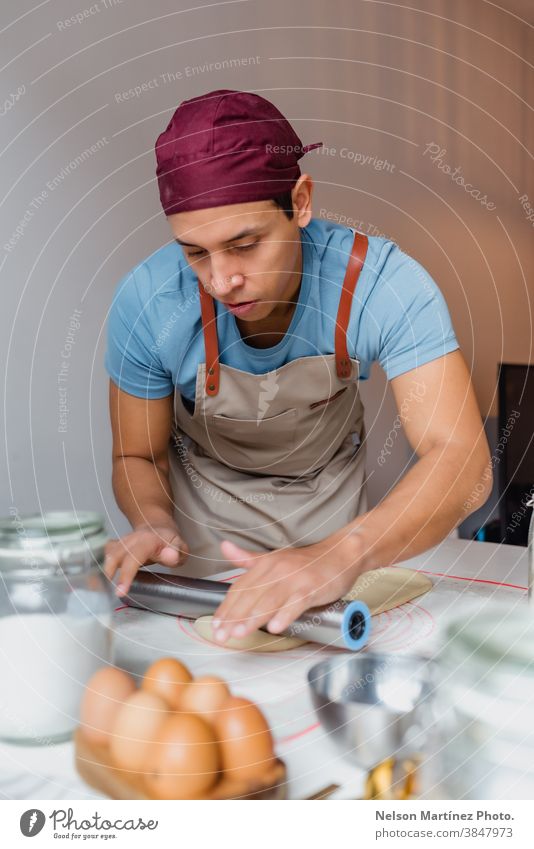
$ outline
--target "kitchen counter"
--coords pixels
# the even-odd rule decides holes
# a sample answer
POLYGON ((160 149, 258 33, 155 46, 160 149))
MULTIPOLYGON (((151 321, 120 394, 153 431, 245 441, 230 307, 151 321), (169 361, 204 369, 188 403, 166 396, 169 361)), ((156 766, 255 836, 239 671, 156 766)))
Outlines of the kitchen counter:
MULTIPOLYGON (((307 690, 306 673, 310 666, 339 652, 311 644, 284 653, 261 655, 218 648, 200 639, 189 620, 118 606, 113 617, 115 663, 133 674, 142 675, 148 664, 162 655, 172 654, 188 665, 194 674, 214 673, 227 679, 234 693, 258 701, 269 720, 276 740, 278 754, 288 766, 288 798, 303 798, 332 783, 341 785, 337 798, 356 798, 362 791, 364 774, 342 758, 331 741, 318 725, 307 690)), ((486 604, 492 598, 505 599, 511 606, 527 604, 527 552, 525 548, 447 538, 440 545, 400 565, 423 571, 434 580, 433 590, 421 598, 374 618, 369 650, 397 653, 417 653, 431 657, 439 644, 440 628, 451 615, 486 604)), ((0 799, 76 800, 105 798, 92 790, 78 776, 74 767, 72 741, 51 747, 19 746, 0 743, 0 799)))

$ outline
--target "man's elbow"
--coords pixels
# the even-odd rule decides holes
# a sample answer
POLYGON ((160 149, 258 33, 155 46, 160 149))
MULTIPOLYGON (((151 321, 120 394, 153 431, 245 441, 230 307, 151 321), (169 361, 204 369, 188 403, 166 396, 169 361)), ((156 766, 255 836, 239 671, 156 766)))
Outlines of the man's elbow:
POLYGON ((493 470, 493 465, 487 441, 484 438, 484 445, 480 447, 476 461, 473 465, 473 473, 470 482, 470 494, 463 506, 470 510, 469 511, 481 508, 488 500, 493 490, 494 481, 493 470))
POLYGON ((483 434, 482 445, 483 453, 483 457, 481 461, 482 469, 480 477, 485 489, 484 503, 486 502, 492 493, 494 483, 493 466, 493 459, 490 453, 489 443, 485 434, 483 434))
POLYGON ((113 453, 112 458, 112 474, 116 474, 126 469, 129 461, 139 462, 140 461, 154 467, 158 471, 168 476, 170 465, 167 450, 155 453, 113 453))
POLYGON ((494 479, 493 477, 493 473, 490 463, 484 469, 483 473, 481 474, 479 484, 483 487, 480 500, 480 506, 483 506, 488 500, 493 490, 494 479))

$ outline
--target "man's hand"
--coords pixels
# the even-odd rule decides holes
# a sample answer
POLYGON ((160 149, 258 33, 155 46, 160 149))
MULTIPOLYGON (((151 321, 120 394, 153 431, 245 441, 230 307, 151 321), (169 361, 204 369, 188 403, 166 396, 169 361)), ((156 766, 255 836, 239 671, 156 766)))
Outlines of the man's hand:
POLYGON ((170 522, 168 525, 141 525, 130 533, 119 539, 108 541, 105 548, 105 558, 104 571, 107 577, 111 580, 120 568, 120 582, 116 589, 116 596, 123 596, 128 592, 132 582, 140 566, 155 563, 160 563, 165 566, 172 567, 183 565, 189 553, 188 546, 181 538, 177 527, 170 522))
POLYGON ((240 638, 265 625, 270 632, 276 634, 282 632, 307 609, 337 600, 351 588, 359 574, 365 570, 362 544, 358 534, 354 533, 344 538, 337 534, 316 544, 299 548, 280 549, 261 554, 246 550, 228 541, 221 543, 222 554, 235 565, 248 570, 234 582, 216 612, 213 623, 215 639, 223 644, 230 637, 240 638))

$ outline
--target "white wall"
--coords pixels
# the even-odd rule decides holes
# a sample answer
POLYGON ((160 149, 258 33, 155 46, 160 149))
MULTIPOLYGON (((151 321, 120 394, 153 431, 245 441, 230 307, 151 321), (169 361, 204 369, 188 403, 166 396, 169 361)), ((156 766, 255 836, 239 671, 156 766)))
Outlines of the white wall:
MULTIPOLYGON (((532 230, 518 199, 526 193, 534 207, 531 155, 534 125, 526 102, 531 84, 532 31, 522 19, 531 7, 525 2, 507 3, 507 11, 485 2, 411 2, 412 10, 385 2, 358 0, 245 0, 225 3, 133 2, 50 0, 35 7, 26 0, 3 4, 0 21, 2 56, 1 160, 0 351, 5 397, 5 438, 1 463, 0 513, 72 506, 104 511, 120 533, 128 527, 114 505, 110 482, 110 441, 103 336, 107 310, 115 284, 128 269, 170 238, 155 182, 154 142, 179 102, 214 88, 248 88, 271 98, 290 119, 305 142, 323 140, 327 147, 375 155, 395 165, 392 170, 356 165, 339 155, 310 154, 305 164, 316 180, 317 216, 321 208, 360 219, 366 228, 388 234, 426 266, 445 292, 484 413, 493 414, 497 360, 531 361, 532 230), (468 195, 423 153, 429 142, 447 150, 442 162, 461 167, 464 177, 497 205, 492 212, 468 195), (81 311, 67 371, 57 384, 73 310, 81 311), (116 102, 121 91, 145 84, 145 92, 125 102, 116 102), (191 72, 186 69, 232 59, 234 67, 191 72), (64 431, 60 433, 60 387, 68 409, 64 431), (98 147, 77 166, 68 165, 92 145, 98 147), (64 20, 78 13, 82 20, 67 26, 64 20), (63 171, 63 176, 51 191, 46 185, 63 171), (257 64, 239 64, 255 56, 257 64)), ((396 412, 379 371, 364 389, 370 428, 371 495, 374 501, 393 483, 410 454, 401 438, 390 464, 377 470, 373 457, 391 428, 396 412)))

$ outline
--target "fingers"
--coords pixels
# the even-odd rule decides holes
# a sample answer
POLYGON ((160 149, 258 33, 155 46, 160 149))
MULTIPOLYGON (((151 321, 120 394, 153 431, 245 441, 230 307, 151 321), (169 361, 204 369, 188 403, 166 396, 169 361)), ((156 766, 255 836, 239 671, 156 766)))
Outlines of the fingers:
POLYGON ((246 636, 258 628, 266 626, 271 633, 280 633, 287 629, 302 613, 317 603, 317 581, 309 569, 303 569, 301 562, 293 557, 292 562, 280 561, 276 552, 263 555, 257 566, 240 576, 234 583, 216 612, 213 620, 214 636, 217 642, 223 643, 231 637, 239 638, 246 636))
POLYGON ((266 627, 270 633, 279 634, 283 632, 306 611, 319 604, 325 604, 339 597, 346 588, 345 584, 354 578, 344 576, 343 562, 337 562, 331 557, 330 550, 318 545, 301 549, 277 550, 260 555, 249 552, 225 540, 221 547, 226 556, 237 565, 245 566, 249 569, 235 581, 214 616, 213 624, 215 641, 223 643, 231 637, 239 638, 246 636, 257 628, 266 627))
POLYGON ((280 593, 280 588, 276 590, 265 592, 257 597, 251 608, 242 608, 237 604, 232 607, 225 617, 221 618, 218 610, 214 620, 214 636, 217 642, 223 643, 231 637, 236 638, 242 638, 256 630, 265 626, 270 633, 277 634, 281 633, 285 630, 305 611, 311 607, 309 597, 301 591, 294 592, 288 596, 280 593), (220 621, 217 628, 215 625, 216 620, 220 621))
POLYGON ((224 540, 221 544, 221 549, 224 557, 240 568, 249 569, 258 564, 258 559, 265 556, 258 552, 251 552, 235 544, 228 540, 224 540))
MULTIPOLYGON (((272 621, 294 591, 294 581, 276 579, 266 564, 260 574, 253 570, 237 579, 216 612, 213 620, 214 635, 217 642, 223 643, 231 637, 243 637, 272 621)), ((301 609, 305 609, 307 605, 303 598, 303 593, 300 593, 301 609)))
POLYGON ((171 547, 166 545, 159 553, 157 556, 158 561, 163 565, 171 567, 179 565, 181 559, 181 555, 180 551, 176 548, 171 547))
POLYGON ((163 565, 171 567, 180 565, 186 560, 189 553, 189 549, 186 543, 181 539, 179 535, 175 535, 169 542, 164 543, 162 548, 156 555, 159 562, 163 565))
POLYGON ((104 574, 111 580, 112 580, 117 570, 122 559, 122 546, 118 545, 118 540, 114 539, 107 542, 105 546, 104 574))
POLYGON ((150 530, 142 528, 137 530, 118 540, 109 540, 105 547, 104 573, 111 581, 120 569, 120 581, 115 590, 116 595, 120 597, 127 593, 136 574, 141 566, 155 562, 160 562, 167 567, 175 567, 184 562, 189 553, 188 547, 178 534, 167 528, 161 529, 154 528, 150 530))
POLYGON ((280 607, 274 616, 267 622, 267 630, 273 634, 279 634, 286 630, 297 618, 312 606, 308 597, 300 593, 290 597, 284 605, 280 607))
POLYGON ((154 540, 149 537, 142 537, 134 542, 129 551, 126 551, 120 564, 120 581, 116 588, 116 595, 120 597, 126 594, 129 590, 132 582, 139 568, 150 560, 154 552, 154 540))
MULTIPOLYGON (((250 552, 225 539, 221 544, 221 550, 224 556, 236 565, 251 571, 242 575, 233 583, 223 601, 217 610, 213 621, 214 635, 217 641, 223 642, 231 636, 244 636, 259 627, 250 620, 247 623, 247 628, 243 632, 242 623, 238 622, 239 627, 235 630, 234 612, 238 612, 243 605, 250 610, 254 602, 254 589, 258 594, 259 567, 266 562, 268 555, 255 552, 250 552)), ((263 593, 264 586, 260 589, 263 593)))
POLYGON ((122 597, 128 593, 132 582, 137 572, 142 564, 136 559, 130 555, 124 558, 121 564, 120 571, 120 582, 116 585, 115 593, 118 597, 122 597))
POLYGON ((272 585, 272 581, 269 577, 269 560, 264 559, 257 564, 256 568, 242 574, 232 583, 223 601, 217 610, 214 620, 214 628, 219 620, 233 620, 235 613, 245 606, 252 609, 255 601, 272 585))
POLYGON ((253 590, 247 590, 246 607, 240 598, 224 611, 221 606, 216 612, 213 622, 214 637, 217 642, 223 643, 231 637, 240 638, 244 637, 266 624, 277 612, 277 602, 268 594, 259 590, 252 596, 253 590))

